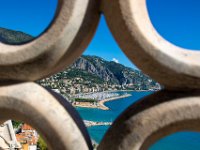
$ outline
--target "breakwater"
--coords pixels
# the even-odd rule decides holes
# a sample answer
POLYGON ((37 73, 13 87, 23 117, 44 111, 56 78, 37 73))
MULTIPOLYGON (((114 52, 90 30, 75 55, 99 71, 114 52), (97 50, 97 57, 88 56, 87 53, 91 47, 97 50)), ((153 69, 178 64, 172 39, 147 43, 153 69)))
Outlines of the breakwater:
POLYGON ((126 98, 132 96, 131 94, 126 94, 116 97, 111 97, 113 98, 106 99, 99 101, 99 107, 104 110, 109 110, 109 107, 105 106, 104 104, 107 102, 119 99, 126 98))
POLYGON ((98 122, 86 120, 84 120, 84 125, 85 123, 86 127, 97 126, 107 126, 112 124, 112 122, 98 122))
POLYGON ((132 96, 131 94, 125 94, 123 95, 117 96, 101 100, 97 100, 96 103, 90 102, 77 102, 72 104, 73 106, 78 107, 95 108, 105 110, 109 110, 109 107, 105 106, 104 103, 106 103, 106 102, 120 99, 125 98, 132 96))

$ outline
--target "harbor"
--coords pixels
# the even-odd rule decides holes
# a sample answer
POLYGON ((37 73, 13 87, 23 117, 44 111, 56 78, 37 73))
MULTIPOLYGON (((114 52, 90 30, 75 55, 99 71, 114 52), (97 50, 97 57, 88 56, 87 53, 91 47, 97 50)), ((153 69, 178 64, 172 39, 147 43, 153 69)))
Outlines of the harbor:
POLYGON ((105 106, 104 103, 106 103, 106 102, 115 100, 128 97, 132 96, 132 95, 125 92, 126 93, 120 94, 117 92, 95 92, 97 93, 82 94, 78 94, 77 93, 76 98, 87 100, 88 100, 87 102, 83 101, 77 101, 72 103, 73 106, 78 107, 95 108, 105 110, 109 110, 109 107, 105 106), (96 101, 89 102, 89 100, 94 100, 96 101))
POLYGON ((86 120, 84 120, 84 125, 85 123, 86 127, 97 126, 108 126, 112 125, 112 122, 98 122, 86 120))

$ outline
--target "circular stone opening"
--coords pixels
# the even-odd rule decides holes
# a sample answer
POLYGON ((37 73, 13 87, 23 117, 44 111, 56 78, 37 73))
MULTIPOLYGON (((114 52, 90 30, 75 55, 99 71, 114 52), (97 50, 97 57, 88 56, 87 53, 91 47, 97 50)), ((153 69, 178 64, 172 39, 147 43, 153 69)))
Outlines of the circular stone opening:
POLYGON ((58 2, 58 0, 22 0, 18 1, 12 0, 4 0, 6 1, 1 1, 0 6, 0 42, 7 44, 15 45, 24 44, 33 40, 38 37, 43 33, 44 33, 51 23, 55 15, 58 2))
POLYGON ((161 36, 170 42, 178 46, 189 49, 196 50, 200 50, 200 37, 199 39, 200 33, 200 21, 198 20, 200 17, 200 10, 199 12, 200 1, 198 0, 192 0, 194 1, 188 0, 146 0, 147 4, 147 7, 150 19, 154 27, 161 36))

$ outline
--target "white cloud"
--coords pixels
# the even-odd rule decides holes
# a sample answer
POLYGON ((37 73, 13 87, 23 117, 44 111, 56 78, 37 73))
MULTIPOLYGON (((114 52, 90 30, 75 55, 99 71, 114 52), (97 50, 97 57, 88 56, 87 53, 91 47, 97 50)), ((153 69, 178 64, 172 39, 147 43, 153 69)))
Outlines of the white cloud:
POLYGON ((119 63, 119 61, 115 58, 112 59, 112 61, 116 62, 114 63, 119 63))

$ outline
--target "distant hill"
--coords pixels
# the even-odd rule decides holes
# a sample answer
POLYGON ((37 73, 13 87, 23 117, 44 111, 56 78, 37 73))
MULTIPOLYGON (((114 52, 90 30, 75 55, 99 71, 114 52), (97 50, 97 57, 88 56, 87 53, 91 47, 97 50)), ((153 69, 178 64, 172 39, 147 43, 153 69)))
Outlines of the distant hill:
MULTIPOLYGON (((150 78, 146 75, 141 72, 141 71, 130 68, 118 63, 111 61, 107 61, 97 56, 89 56, 83 55, 74 62, 71 66, 67 68, 63 71, 51 77, 38 81, 42 85, 47 86, 51 88, 56 88, 65 93, 88 92, 94 91, 113 90, 121 90, 125 89, 136 90, 140 90, 159 89, 160 85, 155 81, 150 78)), ((22 32, 16 31, 0 28, 0 41, 9 44, 19 44, 27 42, 33 39, 33 37, 29 35, 22 32)))
POLYGON ((148 89, 152 86, 155 86, 156 82, 151 79, 147 76, 142 73, 141 71, 132 69, 121 64, 117 63, 113 61, 107 61, 97 56, 89 56, 84 55, 78 59, 66 70, 68 73, 68 77, 71 78, 81 77, 81 75, 79 74, 86 74, 89 76, 93 76, 103 82, 108 84, 112 84, 124 86, 133 84, 134 86, 139 85, 146 89, 145 87, 146 85, 148 89), (78 72, 82 72, 82 73, 78 73, 78 72))
POLYGON ((32 40, 35 37, 32 37, 32 36, 19 31, 16 31, 3 28, 0 28, 0 41, 7 44, 17 45, 18 44, 22 44, 32 40))
POLYGON ((55 75, 38 82, 43 86, 51 88, 56 89, 62 94, 73 94, 80 93, 96 92, 110 90, 157 90, 162 87, 155 81, 150 78, 146 75, 141 72, 141 71, 130 68, 118 63, 111 61, 107 61, 97 56, 93 56, 83 55, 74 62, 71 66, 67 68, 63 71, 55 75))

